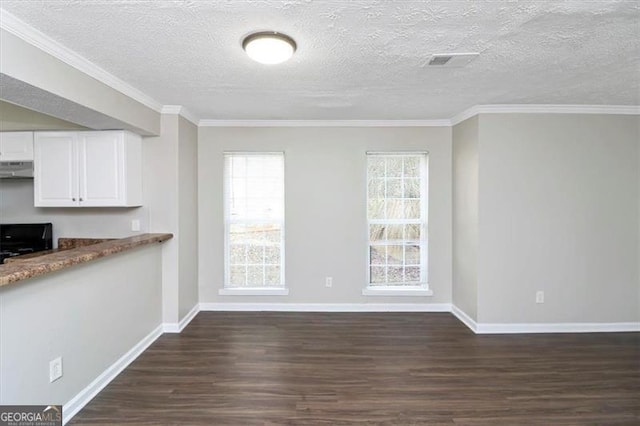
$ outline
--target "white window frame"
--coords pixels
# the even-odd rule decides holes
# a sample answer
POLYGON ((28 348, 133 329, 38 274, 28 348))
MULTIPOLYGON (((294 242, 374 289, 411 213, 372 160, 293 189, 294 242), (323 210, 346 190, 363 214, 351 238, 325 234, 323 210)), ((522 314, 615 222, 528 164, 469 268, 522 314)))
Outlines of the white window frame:
POLYGON ((366 285, 361 294, 367 296, 432 296, 433 292, 429 289, 428 278, 428 217, 429 195, 429 153, 425 151, 390 151, 388 152, 366 152, 366 180, 365 186, 367 203, 365 208, 366 218, 367 252, 366 256, 367 262, 366 285), (375 156, 410 156, 422 155, 420 167, 420 185, 421 215, 420 219, 405 219, 399 220, 369 219, 369 158, 375 156), (406 285, 406 283, 397 283, 393 285, 371 285, 371 253, 370 226, 377 224, 419 224, 421 229, 420 248, 420 283, 416 285, 406 285))
POLYGON ((289 294, 289 290, 286 286, 285 277, 285 218, 286 196, 285 190, 286 170, 286 160, 284 152, 273 152, 253 151, 249 152, 241 151, 225 151, 223 154, 223 182, 224 188, 223 192, 224 226, 224 277, 223 288, 219 289, 218 294, 226 296, 285 296, 289 294), (257 155, 255 156, 277 155, 282 157, 283 163, 283 214, 281 219, 277 220, 272 219, 256 220, 235 220, 231 218, 230 195, 229 197, 230 183, 228 180, 227 162, 225 157, 234 155, 243 156, 257 155), (277 287, 229 287, 230 279, 230 229, 232 224, 260 224, 263 223, 280 223, 281 231, 280 281, 283 286, 277 287))

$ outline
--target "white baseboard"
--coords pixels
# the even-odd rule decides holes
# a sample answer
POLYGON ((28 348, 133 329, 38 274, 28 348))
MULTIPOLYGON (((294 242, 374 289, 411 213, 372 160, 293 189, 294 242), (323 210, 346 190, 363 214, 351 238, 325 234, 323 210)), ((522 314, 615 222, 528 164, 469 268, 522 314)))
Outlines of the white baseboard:
POLYGON ((162 329, 163 333, 178 333, 180 332, 179 327, 179 323, 163 323, 162 325, 162 329))
POLYGON ((452 305, 451 313, 459 320, 475 333, 477 333, 478 324, 467 314, 455 305, 452 305))
POLYGON ((348 304, 346 303, 331 304, 317 303, 263 303, 200 303, 200 311, 271 311, 294 312, 451 312, 451 305, 447 303, 427 303, 423 304, 409 303, 395 303, 391 304, 373 303, 348 304))
POLYGON ((163 323, 162 328, 163 328, 163 332, 168 333, 180 333, 191 321, 200 311, 200 304, 196 304, 179 323, 163 323))
POLYGON ((89 402, 121 372, 143 352, 163 333, 163 327, 160 325, 145 337, 126 353, 121 357, 74 397, 63 406, 63 425, 68 422, 89 402))
POLYGON ((640 331, 640 322, 610 323, 478 323, 458 307, 452 304, 451 312, 455 316, 470 329, 477 334, 521 334, 544 333, 586 333, 609 332, 636 332, 640 331))
POLYGON ((541 333, 589 333, 612 332, 640 332, 640 322, 626 322, 624 323, 503 323, 478 323, 475 332, 478 334, 518 334, 541 333))

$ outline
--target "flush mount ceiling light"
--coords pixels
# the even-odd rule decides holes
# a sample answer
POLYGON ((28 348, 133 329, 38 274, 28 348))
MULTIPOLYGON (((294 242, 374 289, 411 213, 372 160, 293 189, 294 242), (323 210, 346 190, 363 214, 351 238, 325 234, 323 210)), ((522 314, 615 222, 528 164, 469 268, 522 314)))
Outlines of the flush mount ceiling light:
POLYGON ((284 34, 270 31, 271 32, 259 32, 248 35, 242 42, 242 47, 250 58, 263 64, 278 64, 290 59, 293 55, 297 47, 295 41, 290 37, 284 34))

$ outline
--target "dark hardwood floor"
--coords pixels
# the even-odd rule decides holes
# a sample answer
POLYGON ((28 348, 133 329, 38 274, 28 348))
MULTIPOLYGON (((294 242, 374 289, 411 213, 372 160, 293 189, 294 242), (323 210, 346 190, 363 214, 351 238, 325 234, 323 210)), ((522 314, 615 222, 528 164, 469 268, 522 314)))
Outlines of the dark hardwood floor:
POLYGON ((367 424, 416 425, 430 424, 499 425, 640 424, 640 333, 517 335, 475 335, 449 313, 227 313, 201 312, 180 335, 164 334, 75 417, 70 424, 223 425, 336 425, 367 424))

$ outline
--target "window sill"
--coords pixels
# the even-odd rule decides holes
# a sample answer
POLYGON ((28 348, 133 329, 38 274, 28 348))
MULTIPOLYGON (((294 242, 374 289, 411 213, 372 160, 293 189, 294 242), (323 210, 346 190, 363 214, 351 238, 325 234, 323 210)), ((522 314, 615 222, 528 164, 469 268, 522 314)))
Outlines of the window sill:
POLYGON ((362 295, 367 296, 421 296, 425 297, 433 295, 433 291, 426 287, 420 286, 410 286, 400 288, 392 286, 378 286, 374 287, 367 287, 362 290, 362 295))
POLYGON ((227 288, 219 289, 218 294, 225 296, 285 296, 289 294, 289 290, 286 288, 227 288))

